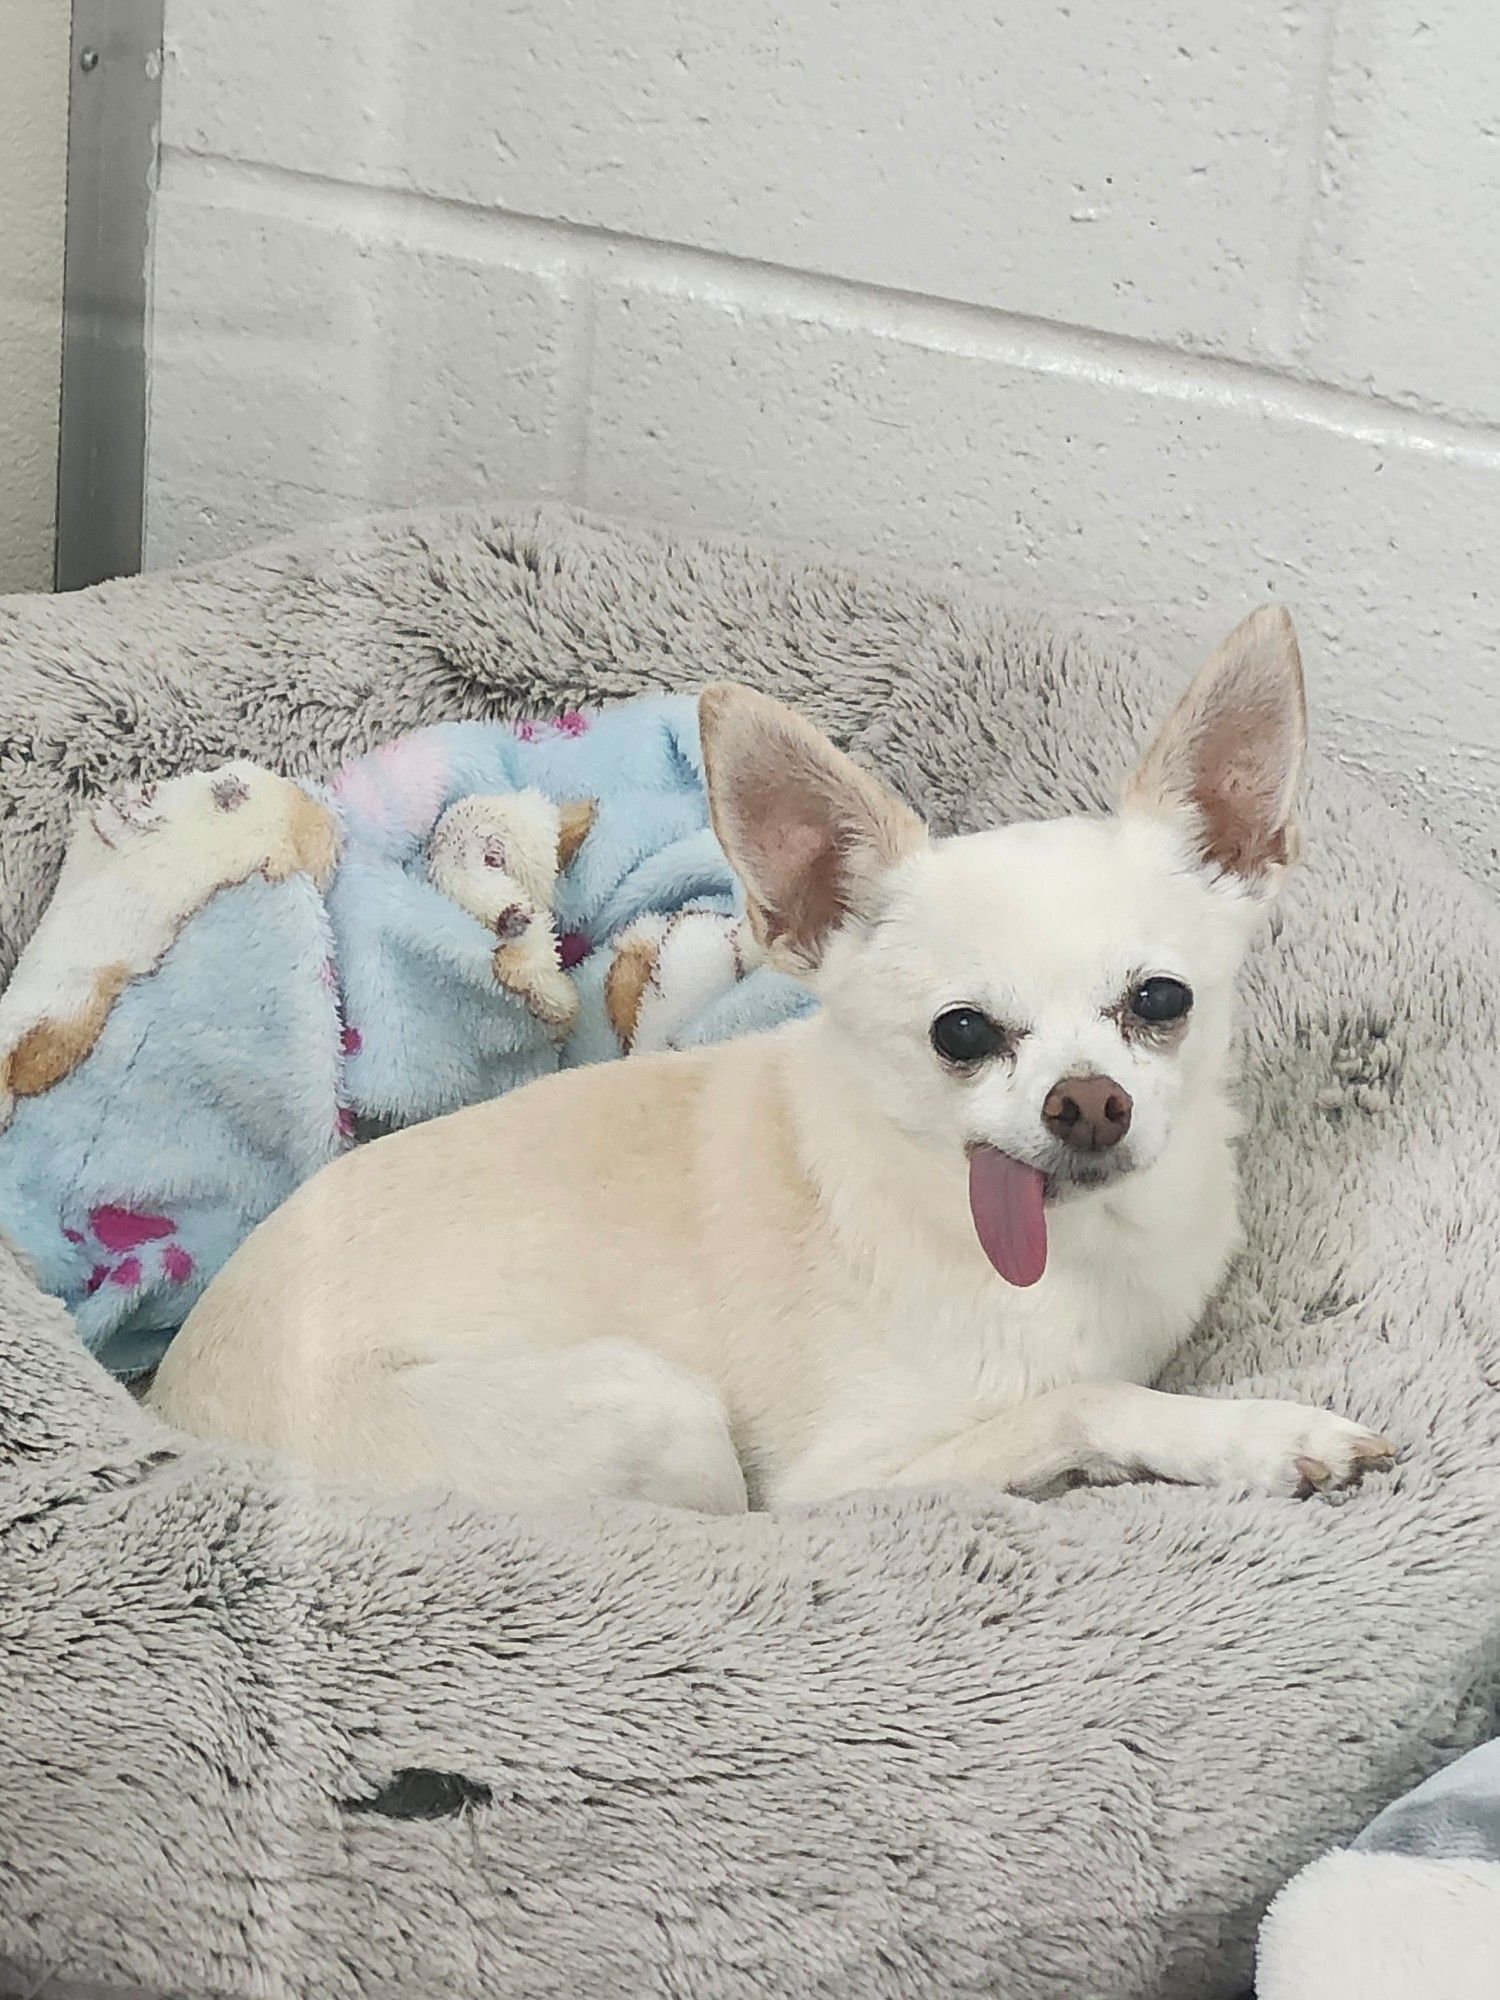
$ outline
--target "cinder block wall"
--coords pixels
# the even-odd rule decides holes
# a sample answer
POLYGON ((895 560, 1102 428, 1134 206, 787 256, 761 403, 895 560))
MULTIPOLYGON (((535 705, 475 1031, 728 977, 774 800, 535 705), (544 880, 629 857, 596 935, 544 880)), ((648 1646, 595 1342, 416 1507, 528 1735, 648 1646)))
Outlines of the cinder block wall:
POLYGON ((1017 602, 1133 640, 1184 667, 1243 608, 1275 596, 1300 615, 1323 738, 1436 827, 1470 868, 1500 884, 1500 355, 1500 9, 1468 0, 542 0, 168 0, 162 174, 156 210, 148 551, 153 565, 196 558, 373 506, 546 496, 694 529, 730 531, 997 584, 1017 602))

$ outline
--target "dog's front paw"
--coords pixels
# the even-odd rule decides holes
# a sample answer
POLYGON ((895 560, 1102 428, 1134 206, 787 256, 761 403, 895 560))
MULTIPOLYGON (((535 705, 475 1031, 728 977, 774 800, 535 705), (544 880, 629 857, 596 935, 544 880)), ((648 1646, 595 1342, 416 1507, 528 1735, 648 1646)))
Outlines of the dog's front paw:
POLYGON ((1272 1494, 1300 1496, 1357 1482, 1366 1471, 1390 1465, 1397 1448, 1387 1439, 1337 1415, 1310 1406, 1264 1401, 1226 1404, 1225 1410, 1233 1413, 1226 1430, 1220 1462, 1215 1468, 1215 1482, 1272 1494))

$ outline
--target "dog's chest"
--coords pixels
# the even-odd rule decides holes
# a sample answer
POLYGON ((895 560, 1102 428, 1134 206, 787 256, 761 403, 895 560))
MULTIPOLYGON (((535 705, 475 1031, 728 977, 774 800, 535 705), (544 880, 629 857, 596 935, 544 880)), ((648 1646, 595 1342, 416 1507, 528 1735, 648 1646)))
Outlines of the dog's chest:
POLYGON ((967 1257, 943 1270, 907 1263, 899 1274, 884 1273, 858 1313, 834 1310, 820 1316, 819 1364, 808 1379, 818 1387, 796 1415, 774 1397, 761 1406, 761 1421, 754 1424, 765 1490, 778 1498, 810 1498, 888 1479, 941 1441, 1059 1386, 1080 1380, 1125 1379, 1149 1382, 1185 1333, 1192 1316, 1133 1271, 1110 1281, 1101 1270, 1053 1265, 1039 1285, 1022 1293, 967 1257))
POLYGON ((1019 1290, 973 1258, 921 1257, 881 1272, 881 1348, 914 1404, 943 1404, 974 1411, 1004 1408, 1064 1384, 1086 1379, 1151 1380, 1191 1330, 1220 1275, 1231 1244, 1228 1234, 1205 1233, 1200 1210, 1197 1233, 1165 1221, 1144 1229, 1139 1218, 1097 1210, 1057 1218, 1047 1270, 1037 1286, 1019 1290))
POLYGON ((981 1307, 957 1305, 927 1321, 932 1336, 919 1360, 925 1392, 984 1410, 1006 1408, 1061 1385, 1084 1380, 1116 1379, 1149 1382, 1188 1331, 1188 1318, 1154 1288, 1124 1282, 1106 1283, 1096 1274, 1055 1274, 1046 1291, 984 1300, 981 1307))

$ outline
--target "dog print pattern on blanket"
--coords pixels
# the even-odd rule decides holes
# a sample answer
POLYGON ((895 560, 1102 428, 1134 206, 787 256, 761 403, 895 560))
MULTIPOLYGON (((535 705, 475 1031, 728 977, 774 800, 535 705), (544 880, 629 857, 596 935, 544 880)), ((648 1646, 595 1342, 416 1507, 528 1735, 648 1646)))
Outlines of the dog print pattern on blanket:
POLYGON ((323 1164, 362 1139, 496 1095, 558 1067, 714 1040, 784 1020, 812 1005, 804 990, 760 962, 735 881, 709 826, 694 701, 646 697, 595 713, 570 712, 551 722, 441 724, 398 739, 306 787, 245 762, 129 790, 79 819, 54 896, 0 1003, 0 1222, 109 1368, 126 1376, 151 1368, 205 1285, 253 1226, 323 1164))

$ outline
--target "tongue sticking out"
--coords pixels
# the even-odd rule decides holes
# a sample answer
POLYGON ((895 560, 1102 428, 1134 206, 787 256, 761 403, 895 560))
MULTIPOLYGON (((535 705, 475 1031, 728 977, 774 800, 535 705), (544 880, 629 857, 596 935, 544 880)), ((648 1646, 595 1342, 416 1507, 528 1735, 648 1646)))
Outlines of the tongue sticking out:
POLYGON ((970 1155, 969 1190, 971 1214, 981 1247, 997 1272, 1011 1284, 1022 1288, 1035 1284, 1043 1274, 1047 1255, 1047 1229, 1044 1207, 1045 1175, 990 1146, 977 1146, 970 1155))

